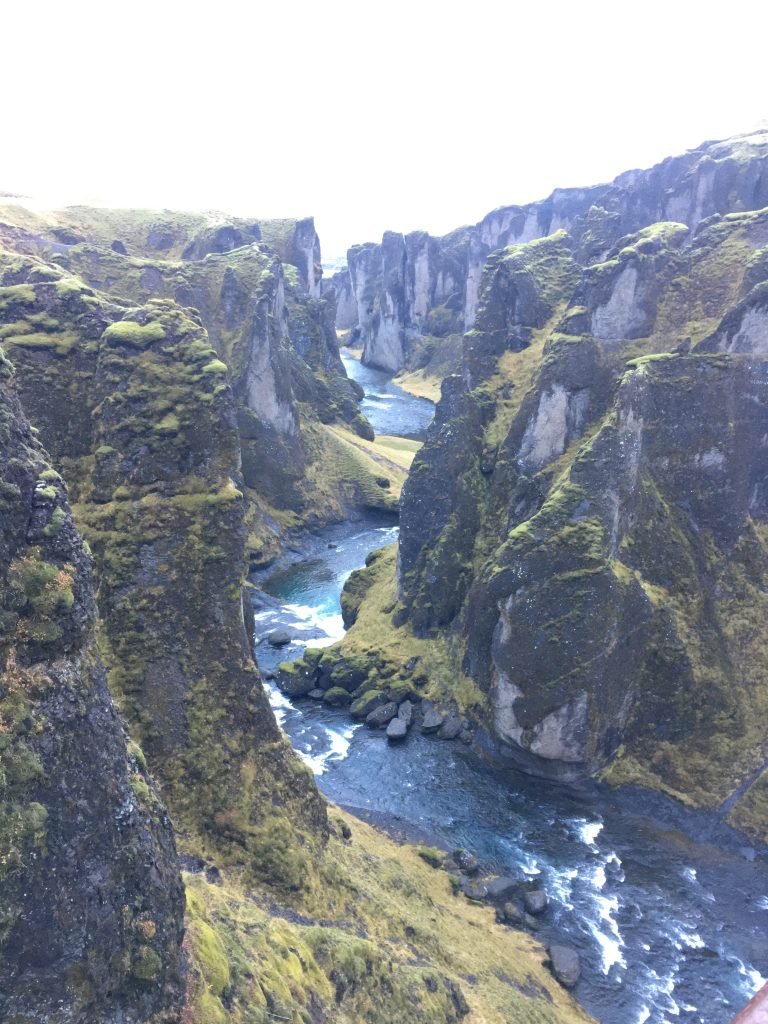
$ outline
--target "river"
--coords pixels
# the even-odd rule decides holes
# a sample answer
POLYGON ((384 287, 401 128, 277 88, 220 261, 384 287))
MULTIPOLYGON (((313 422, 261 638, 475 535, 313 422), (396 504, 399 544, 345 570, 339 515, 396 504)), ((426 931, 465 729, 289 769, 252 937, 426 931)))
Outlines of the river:
MULTIPOLYGON (((389 746, 383 734, 353 724, 345 713, 306 699, 292 703, 270 685, 270 697, 275 713, 300 756, 313 768, 321 790, 334 801, 396 833, 424 837, 448 849, 463 845, 476 854, 489 874, 520 870, 542 881, 552 900, 540 933, 543 942, 556 937, 580 949, 584 973, 574 995, 601 1024, 727 1024, 768 975, 768 857, 712 816, 687 811, 671 800, 644 793, 615 793, 593 786, 573 790, 488 766, 462 745, 412 733, 403 746, 389 746)), ((344 581, 372 549, 397 540, 397 525, 391 519, 372 518, 333 526, 309 538, 272 567, 253 576, 257 638, 278 626, 286 627, 296 639, 280 652, 263 643, 258 649, 263 670, 301 655, 305 647, 332 643, 343 634, 339 598, 344 581)), ((378 433, 405 433, 418 438, 428 423, 430 404, 407 395, 386 376, 345 357, 348 370, 367 390, 363 408, 378 433)))

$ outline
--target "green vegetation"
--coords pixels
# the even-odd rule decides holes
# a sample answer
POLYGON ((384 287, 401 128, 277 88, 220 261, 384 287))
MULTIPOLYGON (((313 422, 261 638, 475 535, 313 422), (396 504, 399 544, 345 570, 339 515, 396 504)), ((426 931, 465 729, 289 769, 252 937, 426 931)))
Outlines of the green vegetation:
POLYGON ((187 942, 193 980, 188 1007, 189 1019, 196 1024, 234 1019, 249 1024, 267 1024, 277 1016, 308 1023, 314 1006, 342 1024, 357 1022, 419 1024, 457 1022, 464 1018, 495 1024, 575 1024, 589 1020, 542 966, 546 953, 526 934, 494 924, 492 910, 453 896, 448 876, 426 864, 421 855, 426 848, 400 847, 347 814, 336 811, 334 831, 320 869, 317 887, 303 894, 299 916, 245 894, 238 872, 226 872, 220 885, 210 885, 199 875, 185 875, 188 894, 187 942))
POLYGON ((113 346, 130 346, 143 349, 155 342, 162 341, 165 337, 165 331, 162 323, 155 321, 143 325, 132 321, 119 321, 109 326, 105 331, 103 337, 106 343, 113 346))

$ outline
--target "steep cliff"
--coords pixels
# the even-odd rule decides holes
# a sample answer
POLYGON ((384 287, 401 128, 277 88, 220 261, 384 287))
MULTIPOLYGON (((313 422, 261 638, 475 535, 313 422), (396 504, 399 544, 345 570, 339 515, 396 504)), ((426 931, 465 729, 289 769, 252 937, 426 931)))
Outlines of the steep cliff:
POLYGON ((273 558, 288 530, 337 519, 367 508, 394 510, 401 477, 382 468, 355 444, 355 437, 372 438, 371 428, 359 411, 360 390, 347 377, 340 359, 334 326, 333 296, 319 296, 319 245, 312 221, 262 222, 255 244, 239 222, 214 228, 205 217, 196 214, 70 209, 43 218, 20 207, 0 208, 0 235, 20 253, 34 252, 122 305, 140 305, 153 298, 169 299, 198 313, 219 358, 226 364, 234 392, 244 480, 249 501, 249 546, 255 562, 273 558), (106 242, 116 233, 127 241, 111 249, 106 242), (389 477, 389 490, 375 483, 382 475, 389 477))
POLYGON ((0 854, 0 1016, 3 1020, 87 1022, 110 1019, 132 1022, 175 1021, 181 992, 181 950, 183 899, 172 829, 138 746, 129 742, 107 691, 105 672, 97 652, 92 562, 74 527, 64 482, 53 469, 21 410, 12 386, 10 365, 0 353, 0 854))
POLYGON ((322 838, 325 814, 311 780, 300 770, 276 726, 252 660, 241 598, 246 532, 236 408, 224 363, 219 360, 198 318, 165 299, 129 309, 116 306, 70 276, 30 259, 8 257, 3 281, 16 282, 2 290, 5 345, 15 361, 21 400, 71 487, 78 522, 94 552, 99 580, 98 600, 103 626, 103 650, 111 687, 161 783, 175 821, 207 843, 230 849, 234 834, 246 851, 259 842, 254 830, 264 826, 268 807, 290 802, 297 838, 303 826, 308 844, 322 838))
MULTIPOLYGON (((693 229, 712 215, 761 209, 768 203, 768 135, 763 132, 719 142, 709 142, 678 157, 670 158, 647 170, 627 171, 610 183, 589 188, 559 189, 542 201, 497 209, 477 224, 436 239, 420 231, 402 235, 387 231, 381 243, 355 246, 348 253, 349 288, 355 296, 357 308, 356 332, 364 348, 364 362, 393 371, 401 370, 416 339, 422 335, 441 337, 471 328, 475 322, 481 277, 487 256, 494 250, 567 230, 578 259, 585 265, 602 260, 620 238, 659 221, 680 222, 693 229)), ((351 327, 346 303, 339 328, 351 327)))
MULTIPOLYGON (((717 807, 760 767, 768 754, 759 727, 768 699, 765 665, 766 512, 765 495, 768 419, 765 282, 768 211, 710 217, 693 235, 683 223, 658 223, 620 240, 604 261, 582 269, 579 241, 563 233, 496 252, 485 266, 475 329, 465 336, 461 374, 446 379, 436 417, 403 492, 397 600, 365 616, 367 634, 401 634, 397 646, 408 651, 420 637, 443 646, 451 666, 432 667, 430 693, 460 702, 493 737, 497 751, 532 773, 565 778, 604 772, 616 783, 633 781, 663 789, 699 806, 717 807)), ((730 813, 759 834, 759 784, 730 813)), ((355 625, 344 644, 354 645, 355 625)))
MULTIPOLYGON (((248 531, 241 473, 237 374, 229 373, 196 311, 163 297, 137 305, 98 292, 68 271, 32 256, 0 256, 0 334, 15 363, 20 397, 71 489, 77 521, 93 550, 100 621, 96 634, 108 681, 134 739, 128 751, 94 649, 93 600, 84 582, 90 567, 68 515, 61 478, 44 460, 25 422, 0 453, 4 499, 12 513, 4 582, 0 751, 0 840, 10 883, 0 938, 9 1011, 21 1020, 99 1024, 104 1020, 266 1024, 271 1019, 456 1024, 472 1011, 492 1024, 537 1019, 544 1024, 577 1024, 588 1019, 543 967, 544 951, 528 936, 494 923, 492 911, 453 895, 448 876, 327 806, 275 723, 251 656, 248 605, 240 599, 248 531), (180 891, 168 821, 145 766, 145 759, 171 812, 186 869, 186 929, 180 962, 180 891)), ((307 328, 308 359, 326 359, 323 337, 307 328)), ((225 353, 236 368, 237 338, 225 353)), ((13 423, 21 423, 19 408, 9 397, 13 423)))

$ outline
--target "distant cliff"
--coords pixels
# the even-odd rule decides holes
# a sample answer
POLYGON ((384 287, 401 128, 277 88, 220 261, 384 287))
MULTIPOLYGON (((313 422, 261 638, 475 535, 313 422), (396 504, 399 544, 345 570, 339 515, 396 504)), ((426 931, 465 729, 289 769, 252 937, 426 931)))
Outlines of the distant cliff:
POLYGON ((438 239, 420 231, 404 235, 388 231, 380 244, 356 245, 349 250, 347 276, 336 275, 335 286, 340 297, 338 329, 352 328, 363 347, 363 362, 394 372, 404 367, 416 339, 423 335, 440 337, 470 329, 475 323, 481 277, 488 254, 497 249, 534 240, 564 230, 570 235, 578 261, 585 265, 601 261, 620 238, 655 222, 678 221, 693 229, 711 215, 753 210, 768 206, 768 134, 760 133, 720 142, 711 142, 677 157, 669 158, 650 169, 625 172, 611 183, 587 188, 557 189, 544 201, 496 209, 475 226, 462 228, 438 239), (357 311, 353 323, 352 300, 357 311))

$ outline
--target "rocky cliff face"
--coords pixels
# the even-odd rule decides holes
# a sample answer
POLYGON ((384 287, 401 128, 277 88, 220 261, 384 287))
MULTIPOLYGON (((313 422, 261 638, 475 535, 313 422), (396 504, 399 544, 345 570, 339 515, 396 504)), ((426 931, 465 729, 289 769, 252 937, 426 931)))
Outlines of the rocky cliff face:
POLYGON ((75 279, 30 259, 8 258, 5 273, 3 336, 16 363, 21 399, 71 485, 78 520, 96 556, 104 651, 111 687, 164 790, 176 822, 216 843, 236 832, 247 849, 254 829, 264 823, 266 807, 290 803, 296 828, 305 827, 308 842, 323 834, 324 812, 311 780, 298 767, 278 730, 254 667, 241 599, 246 529, 236 405, 226 371, 198 318, 165 299, 137 308, 118 307, 75 279))
POLYGON ((0 244, 11 250, 28 254, 65 253, 74 245, 90 244, 139 259, 171 261, 198 261, 209 255, 222 254, 256 243, 264 243, 283 261, 295 266, 307 294, 318 297, 321 276, 320 243, 312 219, 250 220, 216 212, 201 213, 177 211, 94 208, 81 206, 46 212, 34 211, 21 205, 5 203, 0 206, 0 244))
POLYGON ((183 897, 171 825, 137 745, 129 742, 108 693, 105 672, 96 649, 94 588, 90 558, 74 527, 63 480, 52 468, 20 408, 12 386, 10 364, 0 355, 0 729, 0 879, 3 895, 0 917, 0 1016, 4 1020, 85 1022, 110 1019, 128 1022, 175 1021, 180 998, 183 897))
POLYGON ((768 427, 765 290, 768 213, 761 211, 709 218, 693 233, 677 222, 655 224, 621 240, 602 262, 582 269, 580 243, 564 233, 501 250, 486 265, 475 328, 465 336, 462 373, 446 380, 434 424, 404 490, 399 560, 399 607, 394 616, 420 636, 449 636, 459 645, 455 673, 466 672, 485 696, 483 718, 502 752, 531 773, 567 778, 606 770, 614 781, 634 781, 661 788, 704 806, 717 806, 764 761, 767 751, 755 723, 763 717, 768 688, 762 652, 768 639, 762 608, 767 566, 765 489, 768 427))
POLYGON ((138 306, 154 298, 167 299, 196 311, 220 360, 225 362, 234 393, 244 481, 248 498, 249 546, 254 561, 263 562, 276 554, 287 530, 305 524, 334 520, 366 507, 395 510, 394 498, 375 483, 381 469, 354 448, 354 436, 372 437, 370 427, 359 412, 359 389, 347 377, 340 359, 333 321, 333 296, 319 296, 319 245, 312 220, 264 222, 250 234, 262 238, 259 243, 250 242, 246 223, 205 219, 201 215, 71 209, 41 219, 20 207, 0 208, 0 234, 20 252, 42 254, 79 281, 125 305, 138 306), (169 247, 157 249, 161 224, 169 247), (106 244, 117 233, 119 246, 106 244), (65 230, 67 242, 56 241, 65 230))
MULTIPOLYGON (((610 184, 580 189, 559 189, 540 202, 500 208, 487 215, 480 223, 436 239, 418 231, 404 236, 388 232, 380 243, 352 247, 348 255, 349 283, 357 303, 357 333, 364 346, 364 362, 395 372, 406 365, 408 353, 419 335, 441 336, 471 328, 476 318, 480 282, 485 262, 491 251, 567 230, 581 264, 600 262, 620 238, 656 222, 679 222, 694 230, 702 221, 716 214, 760 209, 768 203, 768 135, 760 133, 722 142, 708 143, 679 157, 670 158, 650 169, 623 173, 610 184)), ((349 326, 349 313, 345 303, 339 328, 349 326)))
MULTIPOLYGON (((492 1023, 529 1020, 533 1011, 554 1024, 585 1021, 585 1016, 547 972, 529 937, 494 924, 491 911, 452 896, 446 878, 409 852, 327 807, 275 723, 251 656, 252 625, 242 593, 249 514, 245 499, 246 460, 258 457, 242 422, 283 438, 333 436, 346 454, 339 424, 321 422, 318 381, 325 380, 332 403, 342 402, 323 375, 337 364, 327 301, 306 297, 270 253, 209 254, 203 282, 188 264, 149 260, 73 245, 61 261, 0 252, 0 338, 14 360, 19 394, 58 470, 48 464, 8 387, 9 364, 0 362, 0 669, 0 882, 0 1016, 43 1024, 162 1023, 217 1024, 278 1018, 335 1023, 457 1024, 471 1011, 492 1023), (170 827, 158 791, 170 809, 184 859, 187 902, 182 953, 180 891, 170 827), (100 621, 95 621, 89 557, 76 536, 59 470, 67 478, 77 522, 92 546, 100 621), (132 734, 128 745, 106 689, 107 681, 132 734), (488 933, 481 949, 465 940, 474 927, 488 933), (438 939, 423 922, 438 914, 441 925, 438 939), (282 331, 284 313, 293 324, 288 344, 282 331), (193 290, 199 309, 179 304, 193 290), (474 971, 479 977, 465 997, 466 978, 474 971)), ((347 456, 335 469, 334 488, 353 478, 347 456)))

